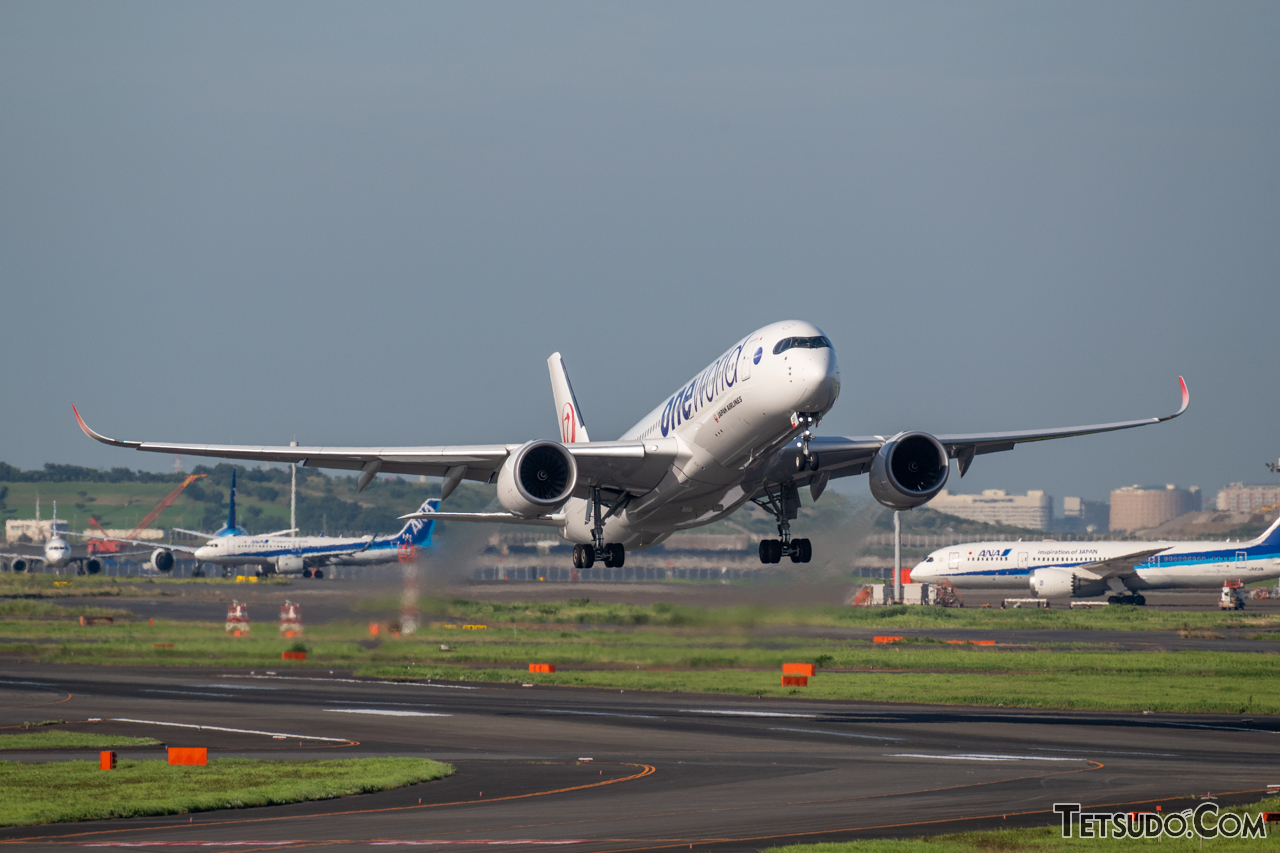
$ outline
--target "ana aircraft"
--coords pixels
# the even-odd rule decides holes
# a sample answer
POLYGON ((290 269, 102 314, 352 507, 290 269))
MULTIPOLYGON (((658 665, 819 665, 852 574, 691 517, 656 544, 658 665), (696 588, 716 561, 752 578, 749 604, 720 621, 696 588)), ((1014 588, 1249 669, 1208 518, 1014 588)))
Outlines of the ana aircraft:
POLYGON ((768 325, 739 340, 616 441, 592 442, 559 353, 548 360, 561 440, 533 440, 518 444, 402 447, 271 447, 161 443, 110 439, 91 430, 76 411, 77 422, 89 437, 107 444, 151 452, 292 463, 358 471, 361 490, 380 472, 442 476, 442 500, 464 479, 495 484, 503 513, 435 513, 439 519, 558 527, 561 537, 572 543, 574 567, 589 568, 601 557, 607 567, 623 566, 626 550, 653 547, 675 532, 718 521, 750 500, 775 517, 779 538, 762 540, 759 551, 761 562, 808 562, 813 554, 809 539, 792 539, 790 522, 797 518, 802 486, 816 502, 832 478, 869 473, 872 496, 891 509, 908 509, 929 501, 946 483, 952 458, 963 477, 976 455, 1012 449, 1016 444, 1138 427, 1178 417, 1190 401, 1181 377, 1182 406, 1174 415, 1106 424, 1028 431, 946 435, 909 431, 887 436, 817 437, 812 431, 837 400, 841 386, 835 351, 823 330, 805 321, 786 321, 768 325))
POLYGON ((911 582, 949 581, 958 589, 1006 589, 1026 585, 1038 598, 1089 597, 1110 593, 1109 603, 1145 605, 1144 590, 1159 589, 1221 587, 1226 580, 1239 579, 1247 583, 1280 577, 1280 518, 1260 536, 1250 541, 1128 542, 975 542, 936 550, 910 571, 911 582))
POLYGON ((294 537, 291 529, 253 536, 237 525, 235 473, 233 469, 229 498, 227 523, 216 534, 206 534, 190 531, 206 538, 205 544, 195 547, 171 545, 156 550, 150 561, 151 566, 165 573, 173 568, 174 560, 171 551, 187 552, 196 560, 224 566, 256 566, 264 573, 324 578, 324 568, 332 566, 369 566, 396 562, 420 548, 430 546, 435 524, 432 515, 439 504, 438 498, 425 501, 415 515, 427 517, 409 520, 398 534, 389 536, 339 537, 317 536, 294 537))

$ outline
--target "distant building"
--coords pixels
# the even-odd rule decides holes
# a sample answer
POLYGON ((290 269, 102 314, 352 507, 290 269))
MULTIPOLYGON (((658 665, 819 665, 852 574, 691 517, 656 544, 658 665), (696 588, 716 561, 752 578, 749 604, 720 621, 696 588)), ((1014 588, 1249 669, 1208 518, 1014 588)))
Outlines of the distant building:
POLYGON ((1024 495, 1011 495, 999 489, 984 490, 980 495, 968 494, 951 494, 944 489, 928 503, 928 507, 939 512, 975 521, 1041 530, 1048 530, 1053 520, 1053 499, 1042 491, 1029 491, 1024 495))
MULTIPOLYGON (((106 528, 105 533, 106 538, 124 538, 128 537, 147 541, 163 541, 166 536, 166 530, 158 528, 148 528, 138 532, 132 537, 130 536, 135 532, 131 529, 106 528)), ((103 531, 91 528, 83 531, 85 538, 103 538, 103 531)))
MULTIPOLYGON (((53 524, 52 520, 18 519, 7 519, 5 523, 6 543, 27 543, 42 544, 48 541, 52 534, 53 524)), ((69 532, 69 523, 59 520, 57 524, 57 533, 62 534, 69 532)))
POLYGON ((1180 489, 1171 483, 1162 488, 1138 486, 1125 487, 1112 492, 1110 502, 1110 530, 1115 531, 1130 531, 1155 527, 1187 513, 1198 511, 1202 508, 1202 497, 1198 487, 1193 486, 1188 489, 1180 489))
POLYGON ((1063 497, 1063 516, 1057 527, 1064 532, 1090 532, 1105 531, 1109 529, 1110 513, 1109 503, 1102 501, 1091 501, 1078 497, 1063 497))
POLYGON ((1216 500, 1216 508, 1220 511, 1243 512, 1253 513, 1280 502, 1280 489, 1273 485, 1247 485, 1237 482, 1219 491, 1216 500))

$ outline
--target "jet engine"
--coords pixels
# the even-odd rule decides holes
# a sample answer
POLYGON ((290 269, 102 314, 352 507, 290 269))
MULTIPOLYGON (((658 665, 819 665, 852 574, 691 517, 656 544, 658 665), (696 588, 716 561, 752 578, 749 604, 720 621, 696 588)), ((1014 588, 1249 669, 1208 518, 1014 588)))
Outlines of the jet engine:
POLYGON ((278 574, 301 574, 305 567, 303 557, 296 555, 284 555, 276 559, 275 569, 278 574))
POLYGON ((873 495, 881 504, 896 510, 906 510, 922 505, 934 497, 945 486, 949 472, 949 460, 946 450, 936 438, 926 432, 903 433, 882 446, 873 460, 870 475, 870 488, 873 495))
POLYGON ((175 561, 172 552, 166 549, 161 548, 155 550, 152 555, 150 561, 151 565, 158 571, 164 573, 168 573, 173 569, 175 561))
POLYGON ((528 442, 507 458, 499 472, 497 484, 498 500, 508 512, 521 517, 532 518, 548 514, 562 507, 572 495, 577 481, 576 462, 567 449, 559 443, 543 440, 528 442))
POLYGON ((1029 575, 1030 592, 1037 597, 1046 598, 1071 597, 1084 597, 1101 594, 1106 589, 1106 582, 1090 578, 1083 578, 1068 570, 1048 568, 1039 568, 1031 571, 1029 575))
POLYGON ((91 575, 95 575, 101 572, 102 566, 100 561, 96 559, 91 558, 84 561, 84 567, 86 572, 91 575))
POLYGON ((23 559, 15 559, 11 565, 12 571, 17 572, 25 572, 28 567, 28 562, 23 559))

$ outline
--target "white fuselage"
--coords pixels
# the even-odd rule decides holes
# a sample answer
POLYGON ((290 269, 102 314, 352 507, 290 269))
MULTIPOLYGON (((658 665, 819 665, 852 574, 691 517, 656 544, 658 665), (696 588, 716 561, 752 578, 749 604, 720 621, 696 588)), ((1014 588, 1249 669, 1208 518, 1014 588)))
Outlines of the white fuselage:
POLYGON ((46 566, 50 568, 62 568, 68 565, 71 560, 72 552, 71 546, 59 536, 53 536, 46 544, 43 551, 46 566))
POLYGON ((397 536, 346 538, 320 536, 254 535, 245 534, 213 538, 194 552, 195 559, 228 566, 245 565, 269 566, 287 574, 291 561, 296 565, 296 572, 302 572, 304 562, 346 566, 368 566, 398 562, 402 553, 397 536))
MULTIPOLYGON (((823 336, 822 331, 808 322, 788 321, 765 326, 741 340, 622 436, 621 441, 676 440, 678 449, 677 458, 660 484, 604 523, 604 539, 635 550, 658 544, 675 531, 707 524, 732 513, 749 499, 774 453, 802 432, 793 423, 793 414, 808 413, 820 418, 834 406, 840 391, 839 372, 834 348, 795 348, 774 354, 775 344, 786 338, 823 336)), ((561 532, 565 540, 585 544, 593 541, 587 500, 574 497, 564 507, 566 523, 561 532)))
POLYGON ((930 583, 945 579, 959 589, 1000 589, 1029 588, 1031 572, 1041 568, 1069 571, 1143 551, 1162 550, 1136 566, 1134 572, 1118 578, 1129 590, 1220 587, 1228 578, 1249 582, 1280 577, 1280 549, 1261 540, 1233 542, 1217 541, 1165 542, 1071 542, 1041 541, 968 543, 936 550, 910 570, 910 581, 930 583))

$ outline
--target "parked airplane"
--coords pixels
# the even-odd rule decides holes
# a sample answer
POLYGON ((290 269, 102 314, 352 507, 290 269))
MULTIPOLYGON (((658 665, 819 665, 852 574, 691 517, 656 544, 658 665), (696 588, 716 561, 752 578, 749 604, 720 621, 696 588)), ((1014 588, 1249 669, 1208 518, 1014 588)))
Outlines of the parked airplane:
MULTIPOLYGON (((318 536, 294 537, 292 529, 257 535, 249 534, 237 525, 235 474, 233 469, 229 497, 227 522, 216 534, 207 534, 183 530, 207 538, 205 544, 198 546, 168 545, 155 551, 149 564, 163 572, 170 571, 174 566, 173 550, 188 553, 196 560, 224 566, 254 565, 265 573, 323 578, 325 566, 367 566, 396 562, 416 549, 430 546, 435 524, 434 520, 411 519, 398 534, 391 536, 338 537, 318 536)), ((417 513, 429 517, 439 505, 438 498, 423 502, 417 513)))
MULTIPOLYGON (((37 564, 41 564, 47 569, 62 569, 73 563, 77 564, 77 574, 98 574, 102 568, 102 560, 91 554, 75 556, 70 545, 58 532, 57 523, 57 504, 55 500, 53 507, 53 517, 50 537, 44 547, 42 556, 12 553, 0 553, 0 557, 9 561, 10 568, 16 572, 34 571, 37 564)), ((127 554, 117 554, 112 557, 131 556, 127 554)))
POLYGON ((1109 603, 1145 605, 1144 590, 1157 589, 1221 587, 1227 579, 1240 579, 1246 583, 1280 577, 1280 518, 1261 535, 1250 541, 1127 542, 978 542, 939 548, 910 570, 910 581, 934 583, 945 579, 959 589, 1005 589, 1026 585, 1038 598, 1089 597, 1110 593, 1109 603))
POLYGON ((797 518, 803 485, 816 502, 832 478, 869 473, 872 496, 886 506, 904 510, 928 502, 946 483, 952 458, 963 477, 976 455, 1012 449, 1016 444, 1144 426, 1179 416, 1190 401, 1181 377, 1182 406, 1171 416, 1071 428, 936 436, 913 430, 889 436, 815 437, 812 431, 839 398, 840 378, 833 345, 818 327, 798 320, 770 324, 741 339, 616 441, 591 442, 559 352, 548 358, 561 441, 535 440, 521 444, 407 447, 271 447, 156 443, 110 439, 91 430, 75 411, 82 431, 99 442, 143 451, 291 463, 359 471, 358 486, 362 490, 379 472, 443 476, 442 500, 464 479, 495 484, 504 513, 435 513, 437 519, 558 527, 562 538, 573 543, 574 566, 587 569, 600 557, 608 567, 623 566, 626 550, 653 547, 675 532, 720 520, 751 500, 775 517, 779 538, 762 540, 759 550, 761 562, 808 562, 813 553, 809 539, 792 539, 790 522, 797 518))

